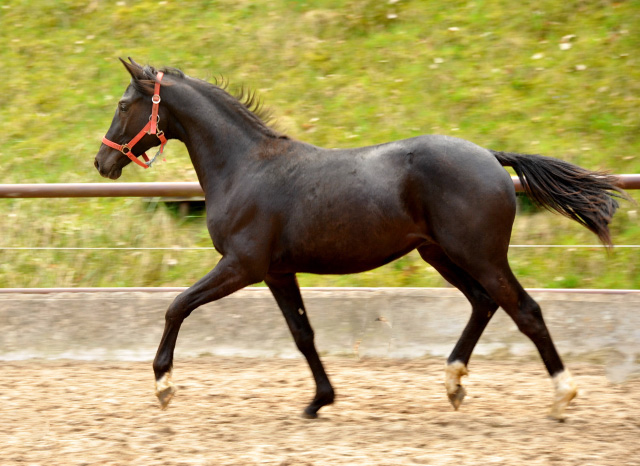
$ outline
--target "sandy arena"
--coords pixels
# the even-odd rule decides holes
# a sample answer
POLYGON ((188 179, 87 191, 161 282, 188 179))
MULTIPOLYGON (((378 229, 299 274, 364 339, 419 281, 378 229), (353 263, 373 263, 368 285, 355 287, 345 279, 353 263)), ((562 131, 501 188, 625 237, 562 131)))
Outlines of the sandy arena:
POLYGON ((540 362, 472 360, 470 377, 466 381, 468 395, 459 412, 452 411, 443 388, 443 359, 394 360, 329 357, 324 360, 337 392, 336 404, 322 409, 318 420, 304 420, 299 415, 313 393, 312 378, 304 360, 203 357, 176 361, 174 375, 179 391, 167 411, 160 411, 154 396, 151 363, 29 360, 3 363, 3 376, 0 382, 0 456, 3 465, 256 465, 478 465, 497 464, 520 465, 640 465, 640 379, 636 378, 621 384, 613 384, 606 379, 603 366, 587 363, 574 363, 570 366, 581 392, 568 411, 565 424, 545 418, 553 390, 540 362))

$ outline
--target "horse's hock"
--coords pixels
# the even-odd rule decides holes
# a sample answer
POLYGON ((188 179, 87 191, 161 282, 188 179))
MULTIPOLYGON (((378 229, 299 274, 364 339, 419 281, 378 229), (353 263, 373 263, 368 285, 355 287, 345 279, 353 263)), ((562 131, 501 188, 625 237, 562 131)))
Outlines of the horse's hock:
MULTIPOLYGON (((0 359, 53 358, 114 360, 152 360, 163 329, 164 313, 176 292, 115 292, 104 291, 82 293, 0 294, 0 359)), ((455 289, 363 288, 304 289, 302 293, 316 336, 317 347, 320 353, 358 357, 415 358, 425 356, 447 357, 453 347, 470 315, 470 306, 464 297, 455 289)), ((536 291, 531 294, 541 305, 547 323, 560 352, 569 361, 578 359, 606 363, 609 377, 615 382, 640 373, 640 293, 604 292, 572 293, 536 291)), ((183 324, 175 357, 214 355, 300 357, 286 325, 268 288, 248 288, 221 300, 199 308, 183 324)), ((538 357, 533 344, 522 335, 504 312, 499 312, 485 331, 474 353, 475 357, 538 357)))

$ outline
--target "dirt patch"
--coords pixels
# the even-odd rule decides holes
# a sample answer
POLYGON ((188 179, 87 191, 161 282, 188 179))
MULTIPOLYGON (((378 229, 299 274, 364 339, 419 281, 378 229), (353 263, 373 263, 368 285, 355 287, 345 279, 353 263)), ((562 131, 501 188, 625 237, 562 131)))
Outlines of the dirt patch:
POLYGON ((303 360, 227 358, 177 359, 174 375, 179 391, 167 412, 159 409, 153 393, 153 379, 150 363, 122 362, 44 361, 4 362, 0 387, 0 456, 2 464, 93 465, 232 465, 255 464, 292 465, 484 465, 491 464, 536 465, 640 465, 640 379, 634 379, 617 386, 606 379, 603 366, 584 363, 570 366, 581 392, 570 408, 565 424, 548 420, 545 416, 551 400, 551 384, 540 363, 475 361, 467 382, 468 396, 459 412, 452 411, 443 388, 443 360, 411 360, 326 358, 326 365, 337 392, 337 404, 322 409, 318 420, 304 420, 299 415, 314 392, 310 372, 303 360))

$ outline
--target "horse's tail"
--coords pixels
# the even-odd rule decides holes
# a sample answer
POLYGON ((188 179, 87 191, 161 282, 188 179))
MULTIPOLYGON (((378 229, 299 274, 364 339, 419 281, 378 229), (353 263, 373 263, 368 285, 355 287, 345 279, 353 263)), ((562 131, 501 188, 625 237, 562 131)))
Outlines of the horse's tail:
POLYGON ((525 192, 534 203, 549 210, 553 210, 581 224, 596 234, 604 245, 612 246, 611 237, 608 226, 618 206, 617 198, 630 199, 622 189, 617 186, 617 177, 604 172, 593 172, 561 160, 543 156, 491 151, 501 165, 512 167, 518 176, 525 192))

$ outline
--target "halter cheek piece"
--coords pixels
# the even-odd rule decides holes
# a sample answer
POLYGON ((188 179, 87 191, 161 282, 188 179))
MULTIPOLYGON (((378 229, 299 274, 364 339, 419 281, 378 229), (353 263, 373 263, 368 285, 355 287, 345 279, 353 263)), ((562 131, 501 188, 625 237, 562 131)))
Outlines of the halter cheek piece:
POLYGON ((164 147, 167 142, 163 131, 158 128, 159 117, 158 112, 161 99, 159 94, 160 90, 160 83, 164 74, 163 72, 158 72, 154 90, 154 94, 152 97, 152 112, 149 118, 149 122, 144 127, 132 140, 125 144, 121 145, 107 139, 105 135, 101 142, 110 147, 119 151, 128 157, 129 159, 143 168, 149 168, 159 154, 163 153, 164 147), (146 153, 141 154, 146 162, 142 162, 133 154, 132 149, 146 134, 152 134, 157 136, 161 143, 159 150, 150 161, 146 153))

